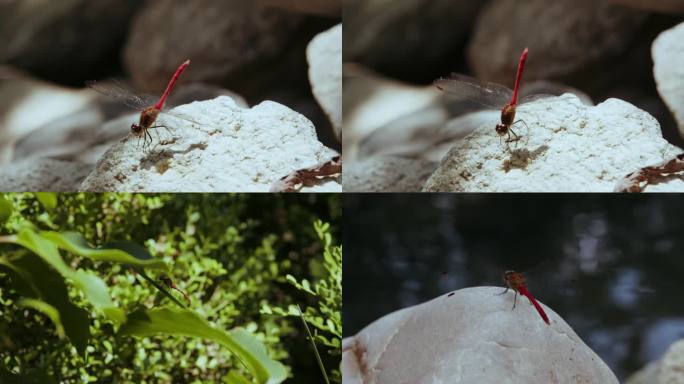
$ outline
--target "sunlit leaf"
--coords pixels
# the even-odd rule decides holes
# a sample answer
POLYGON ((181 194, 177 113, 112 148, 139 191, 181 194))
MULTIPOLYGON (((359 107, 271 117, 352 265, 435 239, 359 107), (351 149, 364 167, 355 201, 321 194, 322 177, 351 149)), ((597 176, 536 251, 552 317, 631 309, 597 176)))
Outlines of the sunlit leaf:
POLYGON ((57 335, 61 338, 65 338, 65 331, 58 310, 54 307, 46 302, 34 299, 21 299, 17 304, 22 307, 32 308, 44 314, 51 319, 54 324, 56 328, 57 335))
POLYGON ((32 229, 25 228, 17 235, 16 240, 17 243, 29 249, 58 271, 63 276, 69 279, 83 292, 90 303, 107 315, 111 319, 117 322, 122 322, 126 319, 123 311, 115 306, 111 300, 107 287, 101 279, 92 273, 80 270, 76 272, 68 266, 61 257, 57 248, 54 244, 33 231, 32 229))
POLYGON ((0 223, 1 223, 7 220, 11 215, 13 209, 12 205, 3 194, 0 194, 0 223))
POLYGON ((239 373, 235 371, 231 371, 228 375, 223 378, 224 383, 233 384, 252 384, 252 382, 239 373))
POLYGON ((208 322, 193 311, 182 309, 156 308, 148 310, 139 310, 130 315, 127 322, 121 327, 120 332, 125 335, 144 337, 162 333, 172 335, 198 337, 215 341, 237 355, 255 377, 259 383, 273 384, 282 382, 286 377, 286 371, 283 365, 268 357, 265 346, 252 335, 241 327, 228 332, 211 326, 208 322))
POLYGON ((47 211, 51 211, 55 209, 57 205, 57 194, 49 192, 37 192, 35 195, 38 200, 43 206, 47 211))
POLYGON ((101 261, 114 262, 149 268, 168 269, 168 266, 160 259, 155 258, 143 247, 137 244, 130 242, 115 242, 109 243, 100 248, 92 248, 81 234, 74 232, 66 232, 62 233, 46 231, 40 233, 41 236, 51 241, 58 247, 74 254, 94 260, 101 261))

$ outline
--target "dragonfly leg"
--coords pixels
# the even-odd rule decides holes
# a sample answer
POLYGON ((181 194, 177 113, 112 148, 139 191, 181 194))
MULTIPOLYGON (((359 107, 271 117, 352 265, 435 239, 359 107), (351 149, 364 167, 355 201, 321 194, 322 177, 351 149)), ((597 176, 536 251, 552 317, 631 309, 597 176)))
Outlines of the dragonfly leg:
POLYGON ((519 139, 520 141, 520 136, 515 133, 512 128, 513 127, 509 127, 508 130, 508 134, 506 142, 508 143, 513 142, 517 142, 519 139), (515 137, 516 138, 511 138, 511 134, 515 137))
POLYGON ((515 290, 514 302, 512 310, 514 310, 516 305, 517 298, 518 292, 519 291, 515 290))
POLYGON ((509 289, 509 287, 506 287, 504 291, 496 294, 498 295, 502 295, 506 293, 507 293, 507 292, 509 289))

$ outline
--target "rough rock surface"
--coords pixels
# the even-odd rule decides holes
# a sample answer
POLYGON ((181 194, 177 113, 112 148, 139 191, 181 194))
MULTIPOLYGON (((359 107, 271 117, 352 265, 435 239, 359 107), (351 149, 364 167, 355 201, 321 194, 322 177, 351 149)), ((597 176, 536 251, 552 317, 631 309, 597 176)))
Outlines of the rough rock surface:
POLYGON ((660 34, 652 44, 652 55, 654 63, 653 71, 659 93, 676 119, 681 134, 684 135, 684 22, 660 34))
MULTIPOLYGON (((160 117, 157 123, 171 126, 169 131, 160 128, 152 130, 153 144, 143 151, 138 138, 131 136, 126 137, 107 151, 94 170, 82 184, 81 189, 87 191, 150 191, 186 192, 199 191, 224 192, 267 192, 274 181, 296 170, 329 160, 336 153, 324 146, 317 140, 313 124, 301 115, 277 103, 266 101, 250 109, 240 108, 231 98, 223 96, 209 101, 198 102, 178 107, 172 111, 190 119, 193 123, 173 117, 160 117)), ((341 191, 341 184, 333 180, 314 187, 308 191, 341 191)))
POLYGON ((569 383, 618 383, 617 379, 604 362, 580 339, 563 319, 542 304, 551 321, 551 325, 545 324, 528 301, 519 300, 515 309, 511 310, 514 294, 497 295, 501 289, 496 287, 474 287, 456 291, 452 297, 442 296, 422 304, 395 312, 375 321, 356 335, 343 341, 343 375, 345 384, 393 384, 524 383, 528 384, 569 383))
MULTIPOLYGON (((547 98, 518 107, 516 118, 524 120, 529 128, 519 123, 515 128, 521 139, 508 145, 495 133, 494 128, 499 116, 492 115, 491 123, 480 127, 452 148, 442 161, 439 167, 425 184, 424 191, 446 191, 605 192, 611 192, 622 177, 647 165, 659 163, 683 152, 663 139, 658 123, 652 116, 628 103, 617 99, 610 99, 594 107, 583 105, 575 95, 566 94, 559 97, 547 98)), ((648 191, 684 191, 684 180, 676 178, 661 184, 650 186, 648 191)))
POLYGON ((622 53, 632 45, 645 18, 647 13, 611 4, 606 0, 530 0, 523 2, 516 0, 495 0, 490 2, 480 14, 469 47, 469 62, 477 77, 512 86, 520 52, 527 46, 530 50, 525 72, 525 80, 556 78, 574 73, 589 63, 622 53))
POLYGON ((341 138, 342 116, 342 23, 318 35, 312 40, 307 48, 307 58, 309 65, 309 77, 313 93, 316 99, 328 116, 338 139, 341 138))
POLYGON ((681 367, 684 366, 684 340, 681 340, 671 345, 663 357, 660 363, 660 368, 658 378, 658 383, 684 383, 684 372, 681 367))
POLYGON ((278 9, 259 6, 255 2, 240 0, 226 0, 222 1, 204 0, 185 1, 181 0, 169 0, 160 2, 149 2, 134 20, 124 52, 124 61, 134 82, 139 89, 157 92, 165 86, 170 76, 179 64, 189 57, 194 62, 179 81, 221 81, 232 75, 241 78, 245 77, 245 71, 257 63, 270 60, 283 50, 298 24, 301 17, 278 9))
POLYGON ((34 159, 29 159, 5 165, 0 168, 0 191, 7 192, 44 191, 57 192, 73 192, 77 191, 80 184, 92 169, 91 165, 75 162, 64 161, 47 158, 38 158, 34 159))
POLYGON ((421 190, 425 182, 437 166, 434 162, 390 156, 376 156, 346 165, 344 169, 343 188, 344 192, 417 192, 421 190))

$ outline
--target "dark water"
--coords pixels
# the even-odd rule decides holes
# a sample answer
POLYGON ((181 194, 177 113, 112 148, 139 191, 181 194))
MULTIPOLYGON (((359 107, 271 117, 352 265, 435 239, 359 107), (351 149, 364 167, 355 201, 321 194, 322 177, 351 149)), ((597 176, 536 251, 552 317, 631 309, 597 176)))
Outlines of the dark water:
POLYGON ((376 319, 394 310, 420 303, 455 289, 481 285, 501 285, 501 274, 508 269, 531 271, 527 274, 530 290, 569 323, 580 337, 602 358, 621 379, 663 354, 670 344, 684 336, 684 308, 680 294, 684 289, 684 197, 677 195, 508 195, 504 194, 438 195, 348 195, 344 196, 344 295, 343 315, 345 336, 351 336, 376 319))

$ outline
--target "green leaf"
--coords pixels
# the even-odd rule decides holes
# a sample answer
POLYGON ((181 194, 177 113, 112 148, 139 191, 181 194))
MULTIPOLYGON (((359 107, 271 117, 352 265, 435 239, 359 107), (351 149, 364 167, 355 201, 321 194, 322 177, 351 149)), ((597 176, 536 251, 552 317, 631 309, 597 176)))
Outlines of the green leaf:
POLYGON ((252 382, 239 373, 235 371, 230 371, 228 375, 223 378, 223 382, 230 384, 252 384, 252 382))
POLYGON ((252 334, 241 328, 237 328, 228 332, 215 328, 193 311, 184 309, 157 308, 148 310, 139 310, 130 315, 127 322, 120 328, 120 333, 124 335, 132 335, 142 337, 151 336, 159 333, 182 336, 199 337, 217 342, 233 352, 246 366, 255 377, 259 383, 272 384, 279 383, 285 380, 287 374, 283 365, 268 357, 265 347, 252 334))
POLYGON ((65 337, 65 332, 64 327, 61 320, 60 315, 57 309, 51 305, 43 301, 34 299, 21 299, 17 304, 22 307, 32 308, 44 314, 50 318, 55 325, 57 334, 59 337, 61 339, 65 337))
POLYGON ((61 257, 57 248, 54 244, 28 228, 23 228, 16 237, 16 243, 27 248, 39 256, 47 263, 54 268, 64 277, 72 280, 75 286, 79 288, 93 305, 104 313, 112 320, 119 323, 123 322, 125 318, 123 311, 115 306, 111 300, 107 287, 103 281, 93 273, 81 270, 75 271, 67 265, 61 257))
POLYGON ((49 231, 45 231, 40 233, 42 237, 50 241, 60 248, 77 255, 98 261, 114 262, 141 267, 169 270, 163 260, 155 258, 143 247, 135 243, 129 242, 114 242, 106 244, 101 248, 97 249, 90 246, 81 234, 74 232, 67 232, 61 233, 49 231))
POLYGON ((11 204, 3 194, 0 194, 0 223, 5 222, 11 215, 13 208, 12 204, 11 204))
POLYGON ((69 299, 66 285, 63 277, 50 267, 39 257, 31 253, 26 253, 10 261, 0 256, 0 267, 6 267, 13 287, 19 294, 25 297, 39 299, 55 307, 59 312, 66 334, 81 356, 85 356, 85 351, 90 335, 90 320, 87 311, 73 304, 69 299))
POLYGON ((38 200, 43 206, 47 211, 51 211, 55 209, 57 205, 57 194, 49 192, 38 192, 34 194, 38 200))

